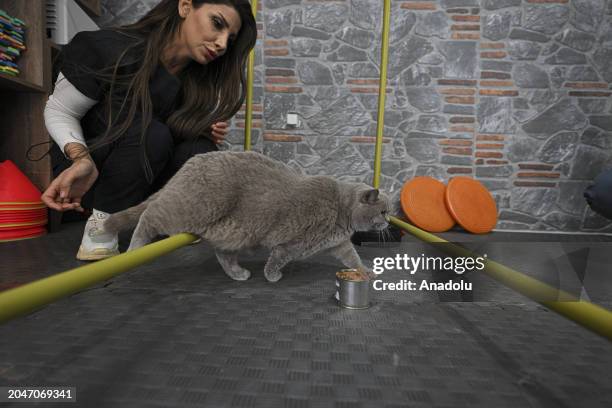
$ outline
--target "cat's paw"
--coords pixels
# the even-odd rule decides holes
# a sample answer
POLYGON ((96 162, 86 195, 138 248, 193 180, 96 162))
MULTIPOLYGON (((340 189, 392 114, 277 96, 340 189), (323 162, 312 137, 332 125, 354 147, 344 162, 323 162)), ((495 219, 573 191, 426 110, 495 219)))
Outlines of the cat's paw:
POLYGON ((246 269, 242 268, 239 270, 232 270, 231 273, 227 273, 228 276, 234 280, 240 281, 244 281, 248 280, 251 276, 251 272, 246 269))
POLYGON ((270 282, 276 282, 280 280, 283 276, 283 274, 279 271, 272 273, 265 273, 265 275, 266 279, 270 282))
POLYGON ((377 277, 377 274, 373 272, 374 271, 370 268, 364 265, 361 266, 357 268, 359 271, 363 273, 371 280, 377 277))

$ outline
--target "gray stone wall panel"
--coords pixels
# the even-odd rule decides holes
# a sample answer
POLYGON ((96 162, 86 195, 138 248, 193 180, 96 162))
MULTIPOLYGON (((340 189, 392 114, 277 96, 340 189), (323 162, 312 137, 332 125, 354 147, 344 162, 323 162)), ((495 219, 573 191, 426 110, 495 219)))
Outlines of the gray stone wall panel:
MULTIPOLYGON (((612 221, 600 217, 585 206, 581 191, 603 169, 612 166, 612 3, 601 0, 573 0, 556 2, 509 0, 403 0, 392 2, 381 186, 393 197, 393 207, 399 210, 399 190, 405 181, 417 175, 428 175, 446 183, 454 174, 475 177, 491 191, 500 211, 497 228, 612 232, 612 221)), ((308 0, 260 0, 259 33, 256 61, 253 149, 272 156, 307 174, 332 174, 343 180, 371 182, 373 175, 374 142, 377 126, 382 4, 379 0, 312 1, 308 0), (286 124, 286 115, 296 111, 301 121, 297 128, 286 124)), ((104 15, 99 19, 104 26, 133 22, 153 7, 157 0, 102 0, 104 15)), ((244 113, 240 111, 234 119, 225 149, 242 150, 244 113)))

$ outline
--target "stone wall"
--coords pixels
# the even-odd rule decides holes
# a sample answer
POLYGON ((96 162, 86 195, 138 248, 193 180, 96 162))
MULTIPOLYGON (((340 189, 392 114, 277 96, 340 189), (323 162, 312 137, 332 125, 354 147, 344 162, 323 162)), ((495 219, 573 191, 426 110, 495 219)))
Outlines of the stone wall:
MULTIPOLYGON (((612 1, 596 0, 475 0, 393 1, 392 10, 381 187, 392 194, 397 205, 400 187, 413 176, 428 175, 445 182, 455 175, 468 175, 484 182, 497 200, 500 218, 497 228, 575 231, 612 231, 612 223, 589 210, 582 196, 583 190, 602 169, 612 167, 612 1)), ((310 174, 332 174, 341 179, 372 183, 378 97, 382 0, 260 0, 257 72, 255 95, 254 148, 310 174), (296 128, 286 125, 286 113, 297 112, 301 122, 296 128)), ((156 0, 121 1, 103 0, 105 12, 101 24, 124 23, 142 15, 156 0)), ((234 121, 230 149, 241 149, 244 114, 240 112, 234 121)))

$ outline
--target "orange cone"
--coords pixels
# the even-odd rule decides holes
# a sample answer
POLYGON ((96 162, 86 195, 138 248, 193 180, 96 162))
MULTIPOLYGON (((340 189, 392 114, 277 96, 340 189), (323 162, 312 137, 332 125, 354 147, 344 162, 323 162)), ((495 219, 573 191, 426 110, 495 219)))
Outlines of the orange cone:
POLYGON ((33 206, 37 204, 43 204, 41 200, 41 193, 37 188, 15 165, 12 161, 7 160, 0 163, 0 204, 5 206, 12 205, 28 205, 33 206))
POLYGON ((9 160, 8 160, 0 163, 0 242, 33 238, 47 233, 44 227, 48 220, 46 207, 41 200, 41 194, 37 187, 9 160))

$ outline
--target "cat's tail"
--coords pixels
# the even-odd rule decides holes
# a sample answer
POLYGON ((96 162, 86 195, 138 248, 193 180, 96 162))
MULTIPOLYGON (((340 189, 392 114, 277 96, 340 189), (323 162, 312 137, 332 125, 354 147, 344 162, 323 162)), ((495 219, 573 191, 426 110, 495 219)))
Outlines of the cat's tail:
POLYGON ((157 192, 141 203, 137 205, 111 215, 104 222, 99 233, 109 233, 116 234, 122 231, 136 226, 142 213, 145 211, 149 204, 159 196, 159 192, 157 192))

